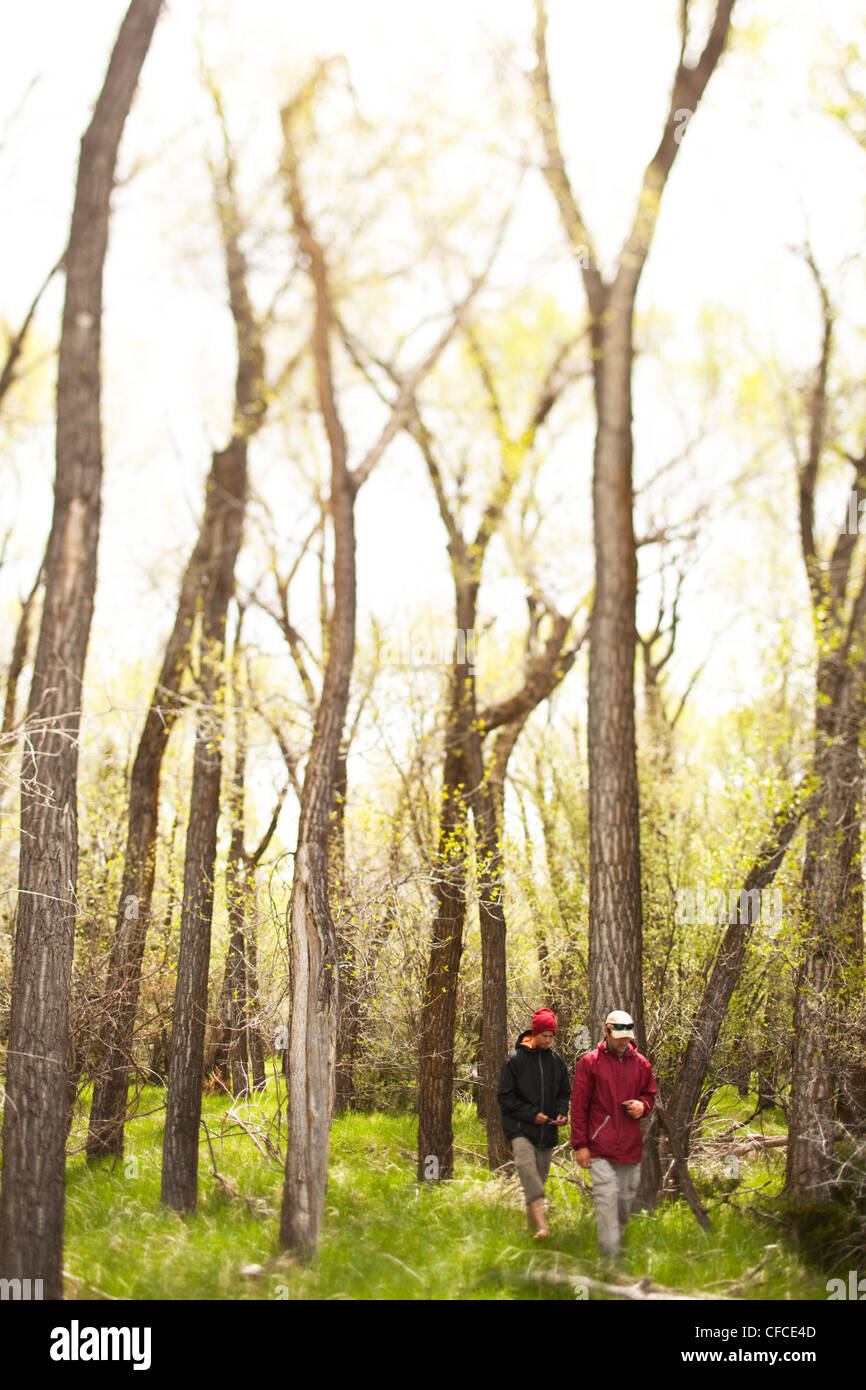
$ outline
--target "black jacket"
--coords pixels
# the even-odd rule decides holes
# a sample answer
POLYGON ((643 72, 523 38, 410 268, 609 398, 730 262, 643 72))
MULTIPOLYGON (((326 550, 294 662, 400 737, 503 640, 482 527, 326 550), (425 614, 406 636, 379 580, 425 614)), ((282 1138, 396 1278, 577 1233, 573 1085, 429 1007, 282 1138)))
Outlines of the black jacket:
POLYGON ((523 1040, 532 1036, 527 1029, 518 1038, 516 1047, 504 1064, 499 1080, 498 1099, 505 1133, 508 1139, 525 1136, 537 1147, 554 1148, 559 1138, 556 1124, 535 1124, 535 1114, 542 1113, 554 1118, 558 1115, 568 1116, 571 1090, 567 1067, 560 1055, 551 1049, 530 1049, 523 1046, 523 1040))

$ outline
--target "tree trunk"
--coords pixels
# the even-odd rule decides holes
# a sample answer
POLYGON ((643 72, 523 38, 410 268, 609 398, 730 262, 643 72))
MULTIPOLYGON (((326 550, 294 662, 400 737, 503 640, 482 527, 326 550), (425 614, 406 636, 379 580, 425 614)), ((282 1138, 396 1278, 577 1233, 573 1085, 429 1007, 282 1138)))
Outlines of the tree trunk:
POLYGON ((230 908, 230 922, 232 926, 229 985, 230 995, 230 1024, 228 1057, 232 1094, 236 1097, 247 1095, 250 1084, 250 1072, 248 1052, 248 1030, 247 1026, 248 1006, 246 948, 244 929, 243 904, 242 898, 230 908))
POLYGON ((238 621, 234 645, 232 692, 235 733, 235 754, 228 810, 231 818, 231 831, 225 876, 226 898, 230 939, 227 963, 228 1017, 228 1062, 233 1096, 245 1095, 250 1087, 249 1042, 249 993, 246 927, 248 900, 247 876, 251 867, 245 849, 245 789, 247 744, 245 716, 240 689, 240 652, 241 616, 238 621))
MULTIPOLYGON (((471 808, 475 830, 482 957, 482 1015, 478 1109, 486 1124, 489 1166, 495 1170, 512 1158, 504 1132, 497 1097, 499 1073, 507 1051, 507 991, 506 926, 502 894, 502 839, 504 831, 504 787, 508 761, 529 714, 547 697, 573 664, 583 638, 569 652, 562 652, 571 621, 552 611, 552 630, 539 653, 532 649, 537 630, 531 623, 525 681, 513 696, 476 712, 474 668, 458 659, 468 631, 475 631, 478 589, 486 539, 482 528, 471 548, 463 543, 439 486, 437 491, 449 534, 456 593, 457 634, 465 639, 455 644, 438 854, 437 915, 427 980, 419 1078, 418 1177, 453 1177, 451 1116, 457 992, 465 905, 467 806, 471 808), (485 767, 482 739, 496 732, 485 767)), ((425 450, 434 484, 439 475, 426 438, 425 450)), ((489 507, 488 540, 496 513, 489 507)), ((538 410, 534 418, 536 426, 542 417, 538 410)))
POLYGON ((829 1051, 827 991, 832 975, 832 961, 812 945, 797 973, 795 1006, 793 1027, 794 1045, 791 1091, 788 1114, 788 1134, 786 1173, 786 1192, 789 1197, 829 1201, 833 1165, 834 1083, 829 1051))
POLYGON ((175 618, 134 761, 129 795, 127 843, 114 939, 111 948, 105 992, 106 1008, 99 1041, 100 1055, 94 1087, 87 1146, 89 1160, 106 1154, 122 1155, 129 1072, 144 950, 149 922, 155 872, 161 769, 169 738, 182 707, 177 698, 189 660, 189 650, 198 597, 219 564, 224 500, 232 485, 232 458, 229 450, 214 453, 206 487, 205 506, 199 534, 183 578, 175 618))
POLYGON ((506 925, 502 895, 502 858, 493 829, 493 836, 485 833, 476 851, 483 856, 482 876, 479 886, 479 909, 482 955, 482 1049, 480 1075, 479 1109, 486 1123, 488 1166, 494 1171, 512 1159, 510 1145, 505 1135, 497 1097, 499 1076, 503 1061, 508 1054, 507 1019, 506 925))
MULTIPOLYGON (((180 941, 172 1022, 172 1038, 166 1118, 163 1146, 161 1200, 181 1212, 194 1210, 197 1198, 197 1170, 204 1046, 207 1014, 207 994, 216 834, 219 806, 220 736, 213 724, 213 709, 200 712, 197 723, 191 799, 191 811, 186 847, 180 941)), ((203 683, 202 700, 216 690, 209 680, 203 683)))
POLYGON ((841 1040, 836 1038, 833 1002, 841 1002, 842 967, 862 938, 862 894, 860 848, 860 809, 862 776, 856 733, 843 727, 826 728, 829 712, 819 693, 816 768, 821 795, 821 813, 810 818, 802 878, 802 911, 806 932, 806 952, 797 976, 793 1037, 793 1061, 789 1111, 789 1142, 787 1147, 786 1192, 791 1198, 830 1201, 834 1148, 834 1099, 839 1073, 837 1051, 841 1040))
POLYGON ((292 978, 292 1005, 289 1050, 289 1127, 280 1235, 284 1247, 312 1256, 317 1246, 327 1183, 328 1142, 333 1101, 338 1005, 338 948, 328 898, 329 823, 344 732, 354 654, 356 611, 356 560, 354 504, 357 493, 396 433, 408 424, 415 390, 434 365, 488 271, 477 277, 429 354, 403 379, 386 425, 373 446, 351 473, 347 465, 347 443, 337 403, 330 348, 333 315, 325 256, 307 217, 300 183, 294 124, 328 67, 321 64, 311 84, 281 111, 286 194, 299 244, 308 264, 315 297, 315 313, 312 340, 319 405, 328 441, 331 464, 330 512, 334 536, 334 601, 328 634, 326 670, 304 779, 289 919, 292 978))
POLYGON ((179 1211, 192 1211, 196 1205, 198 1152, 204 1048, 207 1021, 209 960, 217 829, 220 801, 222 716, 220 712, 226 617, 234 586, 235 563, 240 545, 247 484, 247 440, 235 437, 225 451, 228 462, 227 488, 222 497, 219 562, 209 591, 204 594, 201 636, 201 706, 197 720, 184 875, 184 891, 173 1021, 167 1109, 163 1147, 162 1200, 179 1211))
POLYGON ((503 860, 501 847, 504 830, 504 782, 508 759, 525 720, 525 716, 502 730, 491 753, 488 769, 484 767, 479 720, 474 718, 469 735, 471 779, 474 784, 470 798, 476 832, 476 857, 478 877, 482 970, 481 1061, 479 1075, 478 1109, 486 1125, 488 1166, 494 1171, 512 1159, 511 1146, 505 1135, 498 1100, 498 1083, 503 1061, 508 1054, 506 928, 503 898, 503 860))
POLYGON ((354 1066, 357 1055, 360 1020, 360 997, 359 962, 352 935, 346 905, 345 805, 347 792, 347 748, 342 743, 336 769, 329 853, 329 873, 332 898, 335 904, 336 930, 339 962, 340 1002, 337 1024, 335 1093, 335 1110, 340 1113, 350 1108, 354 1095, 354 1066))
MULTIPOLYGON (((240 246, 241 220, 235 196, 233 163, 229 154, 217 195, 229 296, 237 346, 233 437, 225 449, 213 453, 206 489, 204 513, 197 541, 184 575, 175 619, 133 767, 129 800, 127 844, 115 935, 110 956, 106 992, 108 1006, 100 1039, 101 1057, 94 1088, 87 1147, 88 1159, 107 1153, 122 1155, 129 1071, 142 961, 150 914, 155 868, 161 767, 169 736, 181 708, 177 698, 189 660, 189 646, 198 600, 210 590, 212 597, 224 582, 225 546, 232 544, 235 525, 239 536, 242 517, 230 511, 245 499, 246 448, 265 418, 264 359, 261 330, 248 297, 246 260, 240 246), (242 466, 244 476, 242 486, 237 471, 242 466)), ((224 619, 214 629, 221 645, 224 619)))
POLYGON ((453 1177, 453 1142, 452 1119, 456 1004, 466 905, 466 853, 467 815, 460 788, 466 779, 463 747, 455 728, 459 715, 459 695, 453 695, 441 799, 440 823, 434 890, 436 905, 432 942, 425 984, 419 1044, 418 1101, 418 1179, 453 1177))
POLYGON ((333 1096, 336 1041, 337 967, 336 944, 326 891, 327 875, 326 853, 320 844, 307 840, 298 844, 291 904, 292 1008, 288 1060, 289 1111, 286 1164, 281 1221, 281 1243, 310 1257, 317 1249, 327 1184, 327 1164, 333 1096))
POLYGON ((0 1277, 42 1279, 45 1298, 60 1299, 63 1294, 62 1258, 65 1193, 65 1095, 69 1021, 69 996, 76 912, 78 738, 83 676, 95 591, 101 484, 100 359, 103 268, 108 236, 109 204, 120 138, 160 10, 162 0, 133 0, 123 21, 90 126, 83 139, 66 262, 66 288, 58 366, 55 506, 45 563, 45 599, 28 709, 29 743, 22 770, 19 900, 13 967, 12 1011, 4 1109, 0 1277))
POLYGON ((255 929, 253 915, 256 867, 275 832, 288 783, 279 796, 268 827, 255 852, 246 852, 245 787, 247 751, 246 717, 241 690, 241 632, 244 610, 240 608, 234 640, 232 667, 232 704, 234 712, 235 746, 228 810, 232 826, 225 875, 225 890, 230 937, 213 1031, 213 1047, 208 1069, 217 1083, 236 1096, 246 1094, 252 1086, 264 1085, 264 1060, 262 1042, 255 1016, 258 1009, 258 990, 255 929))
MULTIPOLYGON (((850 584, 858 536, 846 525, 840 530, 829 558, 819 556, 815 533, 815 493, 825 441, 828 378, 832 351, 834 311, 811 251, 805 253, 821 298, 823 323, 822 347, 810 396, 808 448, 804 459, 797 458, 801 549, 809 587, 818 648, 813 766, 818 786, 817 805, 810 818, 802 876, 802 913, 805 930, 804 955, 797 974, 785 1193, 795 1199, 829 1200, 833 1166, 834 1093, 845 1069, 838 1044, 849 1045, 849 1037, 835 1038, 834 1010, 845 1011, 845 965, 853 962, 859 975, 862 958, 861 794, 863 778, 859 745, 863 721, 864 665, 861 653, 866 615, 866 583, 850 584)), ((850 460, 855 466, 854 496, 861 504, 866 491, 866 455, 850 460)))
POLYGON ((226 956, 221 987, 217 1003, 216 1014, 211 1025, 211 1045, 205 1068, 205 1081, 209 1076, 216 1087, 229 1089, 231 1077, 229 1057, 229 1039, 231 1024, 230 983, 232 971, 232 939, 230 938, 226 956))
POLYGON ((361 986, 358 954, 350 937, 346 926, 342 921, 337 930, 340 986, 340 1004, 337 1031, 336 1054, 335 1109, 339 1113, 350 1109, 355 1099, 354 1068, 359 1053, 361 1012, 361 986))
POLYGON ((652 1116, 645 1127, 640 1178, 636 1200, 636 1206, 641 1209, 653 1210, 658 1204, 663 1179, 661 1161, 659 1150, 660 1130, 657 1124, 653 1124, 652 1116))
POLYGON ((596 582, 590 641, 588 738, 589 764, 590 882, 589 956, 590 984, 590 1027, 593 1037, 601 1037, 605 1016, 612 1009, 625 1009, 634 1017, 639 1050, 647 1048, 643 1024, 642 939, 639 815, 634 712, 635 617, 637 569, 632 513, 631 361, 632 305, 609 297, 610 323, 593 334, 601 349, 596 372, 597 432, 593 487, 596 582))
POLYGON ((330 819, 347 710, 355 641, 356 591, 354 502, 357 482, 348 471, 346 439, 336 406, 330 354, 331 309, 324 255, 307 220, 303 205, 292 131, 293 107, 283 111, 284 147, 288 180, 287 196, 302 250, 308 255, 316 300, 313 341, 320 406, 330 446, 331 464, 330 512, 334 536, 334 596, 324 680, 303 787, 288 926, 292 977, 292 1001, 288 1058, 289 1115, 280 1236, 282 1246, 311 1257, 317 1247, 326 1191, 330 1125, 333 1106, 338 996, 338 950, 328 897, 328 859, 330 819))
POLYGON ((256 926, 255 927, 255 908, 249 917, 247 933, 248 987, 249 1010, 247 1023, 248 1041, 248 1054, 250 1058, 253 1089, 257 1090, 265 1086, 265 1064, 262 1034, 258 1020, 259 1008, 256 926))
POLYGON ((670 1101, 666 1108, 668 1124, 679 1136, 683 1152, 688 1157, 692 1123, 719 1033, 732 997, 741 975, 746 949, 753 930, 753 915, 748 909, 753 890, 762 890, 771 884, 808 805, 801 785, 775 814, 772 832, 762 846, 743 884, 738 905, 737 920, 727 927, 700 1004, 693 1018, 685 1054, 673 1087, 670 1101))
MULTIPOLYGON (((418 1178, 453 1178, 453 1139, 452 1120, 457 993, 466 906, 466 864, 468 808, 465 793, 473 774, 466 754, 475 714, 474 674, 466 655, 466 643, 455 642, 448 717, 434 888, 436 911, 426 980, 420 1034, 418 1085, 418 1178)), ((457 580, 456 600, 456 631, 464 633, 474 629, 478 585, 457 580)))
POLYGON ((336 936, 328 902, 328 835, 333 783, 348 701, 355 632, 355 573, 354 498, 348 473, 335 468, 332 480, 332 508, 335 536, 335 594, 327 668, 304 783, 290 909, 292 1000, 288 1063, 289 1100, 288 1139, 281 1222, 282 1246, 312 1255, 317 1247, 326 1191, 329 1136, 333 1104, 338 992, 336 936))
POLYGON ((631 1011, 639 1048, 646 1048, 643 1018, 641 880, 634 705, 635 607, 637 570, 633 523, 631 382, 634 304, 640 279, 652 243, 664 190, 683 137, 682 111, 694 114, 727 41, 734 0, 718 0, 706 43, 697 62, 686 63, 689 17, 687 4, 680 9, 681 47, 664 128, 657 148, 645 170, 632 225, 621 252, 615 277, 608 283, 599 272, 595 251, 567 174, 558 131, 547 59, 547 15, 544 0, 536 0, 536 107, 547 158, 544 173, 560 211, 566 235, 580 264, 589 307, 597 423, 594 457, 593 496, 596 589, 592 616, 589 683, 590 917, 589 929, 590 1029, 600 1037, 604 1018, 613 1007, 631 1011))

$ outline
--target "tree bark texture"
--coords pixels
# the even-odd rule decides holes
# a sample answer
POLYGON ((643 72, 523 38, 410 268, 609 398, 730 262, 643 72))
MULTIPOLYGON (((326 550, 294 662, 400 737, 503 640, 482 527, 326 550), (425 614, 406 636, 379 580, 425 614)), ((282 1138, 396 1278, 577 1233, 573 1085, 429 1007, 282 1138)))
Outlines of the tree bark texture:
POLYGON ((339 963, 340 999, 337 1025, 335 1095, 335 1108, 338 1113, 350 1109, 354 1096, 354 1068, 358 1053, 362 990, 358 956, 347 919, 346 905, 347 901, 345 837, 345 810, 348 780, 348 751, 344 740, 338 756, 331 821, 329 856, 329 875, 332 898, 335 904, 336 929, 339 963))
POLYGON ((612 1009, 624 1009, 634 1016, 639 1048, 644 1051, 642 967, 642 917, 639 818, 634 709, 635 626, 637 567, 632 514, 632 427, 631 400, 632 324, 630 304, 615 313, 611 304, 611 322, 596 334, 602 355, 597 366, 596 396, 598 423, 594 462, 593 495, 596 585, 590 640, 588 743, 589 762, 590 890, 589 956, 590 984, 590 1026, 593 1037, 601 1037, 605 1015, 612 1009))
MULTIPOLYGON (((466 790, 470 776, 466 754, 468 738, 475 714, 474 677, 464 652, 456 643, 448 711, 434 889, 436 907, 421 1018, 418 1082, 418 1178, 453 1178, 453 1136, 452 1121, 457 994, 466 907, 466 864, 468 817, 466 790)), ((457 627, 465 632, 474 626, 478 584, 467 583, 457 588, 457 627)))
POLYGON ((347 473, 342 484, 336 478, 332 501, 335 518, 335 597, 328 662, 304 785, 290 909, 292 1000, 289 1046, 289 1107, 287 1151, 280 1238, 285 1246, 311 1255, 317 1247, 327 1184, 327 1160, 334 1087, 338 994, 336 937, 328 899, 328 841, 332 786, 347 707, 354 643, 355 601, 353 497, 347 473))
POLYGON ((162 1200, 179 1211, 194 1210, 197 1196, 198 1138, 200 1123, 204 1048, 207 1023, 208 977, 222 758, 223 684, 222 671, 228 606, 233 593, 236 560, 240 546, 247 487, 247 443, 238 436, 227 446, 227 488, 221 499, 220 561, 202 601, 200 707, 197 717, 189 820, 187 834, 179 954, 172 1026, 172 1040, 166 1120, 163 1148, 162 1200))
POLYGON ((695 66, 685 62, 689 16, 687 3, 681 8, 681 49, 662 138, 645 172, 630 233, 623 246, 614 278, 608 282, 600 274, 594 247, 565 168, 553 102, 547 56, 547 14, 544 0, 536 0, 536 84, 538 117, 547 160, 544 171, 574 252, 579 256, 590 316, 597 423, 593 478, 593 506, 596 588, 591 627, 588 726, 590 805, 590 922, 589 926, 590 1028, 599 1037, 607 1011, 617 1007, 633 1013, 639 1048, 646 1048, 643 1015, 641 876, 634 705, 635 612, 637 569, 633 519, 631 390, 634 304, 641 275, 652 242, 664 189, 682 139, 682 112, 693 115, 727 42, 734 0, 718 0, 705 46, 695 66))
MULTIPOLYGON (((786 1192, 791 1197, 830 1201, 833 1172, 835 1097, 840 1068, 837 1050, 848 1042, 844 1031, 837 1037, 838 1013, 844 1011, 843 965, 852 952, 852 942, 862 938, 862 897, 860 831, 862 772, 856 734, 836 729, 837 738, 828 740, 818 752, 815 768, 821 795, 821 812, 810 819, 803 868, 801 913, 806 932, 805 953, 797 975, 793 1035, 793 1060, 789 1112, 789 1142, 787 1147, 786 1192)), ((823 741, 827 735, 819 731, 818 739, 823 741)))
POLYGON ((331 308, 324 252, 314 236, 303 205, 293 126, 295 111, 290 104, 282 113, 287 198, 301 249, 308 257, 315 298, 313 345, 320 408, 330 448, 331 464, 330 514, 334 538, 334 595, 324 679, 303 786, 289 918, 292 997, 288 1059, 289 1118, 280 1233, 282 1246, 311 1257, 317 1247, 327 1185, 329 1134, 334 1098, 338 996, 338 950, 328 896, 328 856, 331 809, 348 702, 355 641, 356 584, 354 510, 355 482, 347 467, 347 443, 336 405, 330 350, 331 308))
POLYGON ((100 357, 103 269, 107 246, 110 198, 121 135, 161 7, 161 0, 133 0, 123 20, 90 125, 83 138, 66 261, 66 289, 58 364, 55 504, 45 563, 45 598, 28 708, 28 730, 21 785, 21 851, 17 932, 14 951, 12 1012, 4 1110, 0 1277, 42 1279, 45 1298, 63 1297, 62 1263, 65 1192, 65 1103, 70 981, 74 947, 77 871, 77 763, 82 684, 95 590, 101 495, 100 357))
POLYGON ((250 855, 245 848, 246 720, 239 688, 240 676, 239 646, 241 623, 239 618, 234 644, 233 687, 235 750, 228 809, 231 819, 231 833, 225 873, 225 889, 230 936, 214 1032, 215 1044, 210 1068, 218 1082, 235 1096, 243 1095, 264 1078, 261 1042, 252 1016, 253 1000, 257 990, 254 925, 250 911, 255 895, 255 870, 274 833, 285 793, 281 793, 267 830, 255 852, 250 855))

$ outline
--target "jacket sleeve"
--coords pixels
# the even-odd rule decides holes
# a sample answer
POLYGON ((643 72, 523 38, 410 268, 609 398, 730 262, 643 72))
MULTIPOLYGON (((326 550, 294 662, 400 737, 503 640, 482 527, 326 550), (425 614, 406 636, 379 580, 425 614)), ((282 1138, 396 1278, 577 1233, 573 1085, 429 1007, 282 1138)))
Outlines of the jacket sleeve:
POLYGON ((592 1065, 591 1058, 589 1053, 579 1060, 576 1070, 571 1101, 571 1143, 573 1148, 588 1147, 589 1115, 592 1087, 592 1065))
POLYGON ((647 1059, 646 1064, 644 1084, 640 1094, 638 1098, 643 1102, 645 1109, 644 1113, 649 1114, 653 1109, 655 1102, 657 1088, 651 1064, 647 1059))
POLYGON ((556 1100, 556 1107, 554 1116, 559 1115, 568 1116, 571 1096, 571 1088, 568 1070, 564 1060, 560 1058, 560 1070, 556 1100))
POLYGON ((501 1111, 519 1121, 534 1122, 535 1116, 538 1112, 537 1107, 520 1096, 517 1090, 517 1079, 516 1070, 510 1057, 503 1066, 500 1076, 498 1095, 498 1101, 501 1111))

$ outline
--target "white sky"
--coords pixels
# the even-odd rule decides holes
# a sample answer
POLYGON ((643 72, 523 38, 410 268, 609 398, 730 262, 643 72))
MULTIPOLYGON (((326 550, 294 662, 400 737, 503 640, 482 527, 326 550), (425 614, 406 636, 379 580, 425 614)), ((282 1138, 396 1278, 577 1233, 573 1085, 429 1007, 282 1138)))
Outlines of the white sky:
MULTIPOLYGON (((362 106, 372 120, 396 119, 427 90, 457 119, 485 121, 485 52, 511 36, 523 64, 530 62, 531 0, 439 0, 435 7, 398 0, 322 0, 306 7, 273 0, 171 0, 160 22, 124 142, 122 166, 161 157, 116 194, 104 301, 106 477, 98 595, 89 662, 96 709, 116 698, 123 665, 153 656, 175 599, 176 576, 194 532, 211 446, 221 441, 233 368, 231 327, 202 207, 207 187, 202 157, 209 119, 198 85, 196 45, 202 32, 209 59, 224 79, 248 187, 266 175, 278 156, 278 106, 315 53, 345 52, 362 106)), ((721 304, 747 320, 749 344, 806 370, 814 363, 819 325, 812 286, 788 247, 808 233, 832 284, 836 267, 863 244, 866 157, 817 109, 808 82, 830 24, 813 0, 738 0, 736 23, 767 26, 759 56, 727 54, 683 143, 668 189, 638 308, 665 315, 664 371, 636 372, 635 423, 639 477, 676 450, 671 408, 694 409, 686 372, 702 303, 721 304)), ((126 1, 88 0, 85 11, 65 0, 29 0, 8 15, 0 61, 0 178, 4 204, 0 313, 15 322, 66 236, 79 143, 126 1), (14 122, 6 128, 33 79, 38 79, 14 122)), ((550 0, 550 48, 554 87, 570 174, 603 260, 615 258, 634 205, 642 168, 657 142, 677 50, 674 0, 550 0)), ((715 520, 708 542, 712 558, 684 620, 677 670, 683 682, 721 629, 745 609, 761 629, 756 640, 742 621, 716 643, 716 655, 696 696, 710 710, 760 686, 760 649, 786 605, 803 603, 797 564, 793 485, 729 520, 715 520), (792 595, 768 593, 766 559, 788 562, 796 587, 792 595)), ((398 443, 364 490, 359 505, 359 575, 363 609, 396 624, 419 605, 448 603, 443 538, 419 459, 405 440, 398 443)), ((10 564, 0 576, 0 611, 9 643, 14 598, 29 586, 49 527, 53 443, 49 424, 4 460, 4 530, 18 507, 10 564)), ((588 501, 591 422, 586 418, 553 454, 548 487, 568 501, 549 521, 574 547, 557 558, 563 595, 582 589, 587 577, 588 501)), ((547 188, 528 179, 501 273, 531 285, 548 250, 562 246, 547 188)), ((708 492, 750 462, 743 443, 727 435, 707 446, 695 486, 708 492)), ((584 303, 577 269, 565 263, 545 276, 569 313, 580 313, 584 303)), ((863 34, 858 0, 833 0, 832 28, 847 39, 863 34)), ((49 342, 56 332, 62 286, 57 284, 40 309, 37 329, 49 342)), ((866 324, 862 274, 846 283, 845 313, 866 324)), ((258 478, 276 478, 285 464, 278 453, 257 458, 258 478)), ((518 600, 505 583, 488 592, 489 607, 518 600)), ((364 412, 349 421, 352 437, 365 439, 370 417, 364 412)), ((525 99, 517 73, 511 100, 525 99)))

